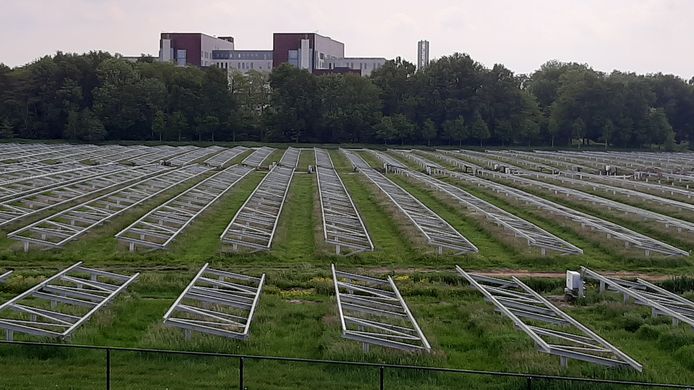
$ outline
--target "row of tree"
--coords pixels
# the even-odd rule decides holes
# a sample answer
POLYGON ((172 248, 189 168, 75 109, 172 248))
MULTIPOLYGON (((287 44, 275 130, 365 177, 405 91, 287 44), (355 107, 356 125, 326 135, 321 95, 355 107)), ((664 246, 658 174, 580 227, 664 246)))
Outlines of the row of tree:
POLYGON ((59 53, 13 69, 0 64, 0 136, 40 139, 197 141, 267 141, 278 142, 447 144, 550 145, 596 142, 623 147, 638 147, 651 144, 663 144, 670 148, 676 142, 694 142, 694 79, 687 81, 671 75, 640 75, 617 72, 606 74, 581 64, 548 62, 531 75, 516 75, 501 64, 488 69, 465 54, 456 54, 433 61, 425 70, 416 71, 414 64, 398 59, 388 62, 368 78, 347 74, 316 76, 288 65, 277 67, 269 75, 256 72, 229 75, 217 68, 178 67, 143 57, 136 64, 100 51, 79 55, 59 53))

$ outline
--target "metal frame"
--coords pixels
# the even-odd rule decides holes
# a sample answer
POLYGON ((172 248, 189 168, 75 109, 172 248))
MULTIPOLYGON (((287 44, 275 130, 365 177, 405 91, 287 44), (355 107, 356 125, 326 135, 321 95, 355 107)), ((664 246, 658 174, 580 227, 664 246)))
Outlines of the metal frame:
POLYGON ((175 147, 167 145, 151 147, 149 153, 148 153, 125 160, 126 161, 136 165, 145 165, 155 163, 162 163, 174 157, 188 152, 196 148, 196 147, 188 145, 189 146, 183 146, 175 147))
POLYGON ((33 175, 30 171, 28 176, 24 173, 17 173, 18 176, 0 183, 0 201, 4 202, 13 199, 49 189, 67 185, 92 178, 122 170, 126 167, 115 164, 108 164, 93 166, 86 166, 79 164, 69 163, 67 169, 61 169, 58 171, 51 171, 51 168, 41 169, 36 169, 39 174, 33 175))
POLYGON ((264 147, 257 148, 247 157, 242 161, 242 165, 248 166, 256 168, 261 166, 261 165, 276 149, 268 147, 262 146, 264 147))
POLYGON ((188 340, 191 336, 191 331, 195 331, 230 338, 245 340, 249 337, 250 326, 260 298, 265 281, 265 273, 259 278, 209 268, 209 264, 205 264, 165 314, 163 320, 165 325, 183 329, 188 340))
POLYGON ((426 338, 390 276, 385 280, 339 271, 331 264, 332 275, 343 338, 361 342, 366 353, 370 345, 375 345, 407 351, 416 351, 431 352, 431 347, 426 338))
POLYGON ((78 262, 4 303, 0 305, 0 328, 5 330, 7 340, 12 341, 14 332, 46 337, 67 338, 95 313, 128 287, 139 275, 127 276, 90 268, 82 267, 82 262, 78 262), (8 316, 9 312, 14 316, 8 316))
POLYGON ((160 249, 166 249, 180 233, 186 229, 192 222, 242 179, 252 172, 252 168, 237 165, 233 165, 209 177, 187 190, 154 209, 118 233, 116 237, 119 241, 128 243, 130 251, 134 251, 139 246, 160 249))
POLYGON ((210 154, 214 154, 214 155, 209 158, 213 158, 216 155, 226 149, 222 147, 214 145, 209 147, 204 148, 200 148, 196 147, 192 150, 188 152, 176 156, 167 160, 168 164, 176 166, 183 166, 191 164, 210 155, 210 154))
POLYGON ((503 314, 514 322, 514 324, 534 341, 540 352, 559 356, 561 366, 566 367, 569 359, 579 360, 611 367, 631 367, 639 372, 643 369, 642 365, 599 336, 591 330, 558 308, 515 277, 510 280, 499 279, 480 275, 469 274, 457 265, 455 270, 463 277, 503 314))
POLYGON ((293 169, 297 168, 301 150, 293 147, 288 147, 281 158, 279 163, 281 166, 288 167, 293 169))
MULTIPOLYGON (((401 170, 400 173, 419 181, 428 186, 442 192, 455 199, 466 208, 482 215, 497 225, 513 233, 514 237, 525 239, 528 245, 539 248, 543 256, 549 250, 563 254, 583 254, 581 249, 533 224, 502 209, 470 194, 460 188, 427 175, 409 170, 401 170)), ((420 166, 432 167, 429 161, 421 157, 408 153, 402 152, 401 156, 417 161, 420 166)), ((447 170, 443 168, 436 168, 437 173, 447 174, 447 170)))
POLYGON ((663 315, 671 317, 674 326, 681 322, 689 325, 694 328, 694 302, 688 300, 678 295, 659 287, 639 278, 634 282, 606 277, 585 267, 581 267, 581 273, 584 278, 595 280, 600 282, 600 292, 603 293, 607 287, 623 294, 625 303, 631 298, 638 304, 651 308, 653 318, 654 316, 663 315))
POLYGON ((123 166, 112 172, 64 185, 51 188, 44 191, 23 196, 0 203, 0 226, 5 226, 22 220, 43 211, 85 198, 93 196, 103 192, 161 172, 170 169, 159 165, 146 165, 137 167, 128 168, 123 166))
POLYGON ((373 250, 374 246, 360 215, 334 166, 329 154, 325 149, 314 149, 318 188, 321 210, 321 217, 325 242, 335 246, 336 254, 342 254, 342 247, 350 249, 349 255, 373 250))
POLYGON ((8 279, 11 275, 13 272, 13 270, 10 270, 2 274, 0 274, 0 283, 4 283, 6 279, 8 279))
MULTIPOLYGON (((548 183, 541 181, 515 175, 508 175, 504 176, 495 176, 496 178, 509 180, 514 183, 527 186, 538 188, 556 195, 562 195, 567 198, 572 198, 578 201, 589 203, 593 205, 600 206, 610 211, 617 211, 637 217, 642 221, 652 221, 661 224, 667 229, 674 227, 678 232, 685 231, 690 233, 694 233, 694 223, 619 202, 571 188, 564 187, 548 183)), ((670 205, 679 204, 679 208, 694 212, 694 206, 675 201, 633 191, 622 189, 623 194, 628 191, 631 195, 644 200, 648 199, 652 201, 657 199, 658 203, 670 205)), ((526 175, 532 175, 536 177, 544 177, 544 174, 536 173, 526 175)), ((567 178, 557 179, 569 182, 574 179, 567 178)), ((612 192, 616 193, 619 189, 614 186, 612 192)), ((601 185, 593 184, 593 188, 601 185)))
POLYGON ((457 255, 479 252, 478 248, 447 222, 437 214, 427 207, 416 198, 379 172, 369 166, 362 158, 352 151, 345 149, 341 149, 356 169, 369 179, 410 221, 420 232, 424 237, 429 245, 436 247, 439 254, 443 254, 444 248, 451 250, 457 255))
POLYGON ((9 238, 24 242, 24 250, 28 251, 30 243, 46 247, 61 247, 86 233, 90 230, 160 194, 210 170, 198 165, 192 165, 186 167, 167 171, 84 203, 59 212, 8 234, 9 238))
POLYGON ((234 159, 249 149, 245 147, 241 146, 237 146, 230 149, 226 149, 220 153, 213 156, 205 160, 204 163, 206 165, 220 168, 225 166, 234 159))
POLYGON ((273 241, 279 219, 284 206, 295 170, 291 164, 297 165, 299 149, 288 148, 282 157, 280 165, 275 165, 254 190, 234 216, 220 237, 223 248, 230 246, 233 251, 244 249, 252 251, 262 251, 270 249, 273 241))
MULTIPOLYGON (((667 256, 689 256, 688 252, 663 242, 636 232, 622 226, 582 212, 570 208, 512 187, 489 180, 466 174, 449 171, 449 176, 490 190, 514 199, 527 205, 531 205, 549 213, 566 218, 578 224, 583 228, 587 228, 604 233, 611 239, 617 239, 623 242, 626 248, 632 246, 643 250, 646 256, 657 253, 667 256)), ((507 178, 511 175, 502 174, 489 171, 484 171, 485 175, 507 178)))

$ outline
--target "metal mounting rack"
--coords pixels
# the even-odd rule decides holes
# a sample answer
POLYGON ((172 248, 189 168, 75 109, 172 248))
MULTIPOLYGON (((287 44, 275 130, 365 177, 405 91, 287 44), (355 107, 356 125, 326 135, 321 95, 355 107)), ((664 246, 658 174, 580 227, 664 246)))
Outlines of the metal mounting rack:
POLYGON ((192 165, 178 169, 167 171, 84 203, 59 212, 8 234, 10 238, 24 242, 25 252, 29 249, 30 244, 52 248, 61 247, 86 233, 90 230, 105 223, 111 219, 176 186, 183 183, 208 171, 208 169, 198 165, 192 165))
POLYGON ((535 343, 539 351, 560 357, 560 363, 563 367, 567 366, 569 359, 579 360, 601 365, 613 367, 630 367, 640 372, 642 371, 642 365, 612 345, 585 326, 565 313, 515 277, 510 280, 499 279, 480 275, 469 274, 457 265, 455 270, 463 277, 503 314, 514 322, 515 326, 528 335, 535 343))
POLYGON ((442 254, 445 250, 451 250, 457 255, 479 252, 477 248, 459 232, 448 223, 413 196, 379 172, 372 168, 357 154, 349 150, 341 149, 356 168, 384 193, 395 206, 403 213, 425 238, 428 244, 437 248, 438 253, 442 254))
MULTIPOLYGON (((602 219, 567 207, 515 188, 471 175, 448 171, 449 176, 477 186, 485 188, 528 205, 531 205, 541 210, 567 219, 578 224, 583 228, 587 228, 604 233, 611 239, 616 239, 624 243, 625 248, 634 247, 643 250, 646 256, 656 253, 668 256, 689 256, 688 252, 663 242, 633 231, 617 224, 602 219)), ((508 179, 511 175, 488 171, 484 171, 485 175, 508 179)))
POLYGON ((336 254, 342 254, 342 248, 347 248, 350 254, 373 250, 374 246, 366 228, 339 175, 336 171, 329 153, 325 150, 316 148, 315 152, 317 178, 324 238, 326 242, 335 246, 336 254))
POLYGON ((4 281, 8 279, 11 275, 14 272, 11 270, 1 274, 0 275, 0 283, 4 283, 4 281))
POLYGON ((600 292, 604 292, 608 288, 623 294, 625 303, 630 297, 638 304, 650 307, 654 317, 660 315, 668 316, 672 318, 673 326, 681 322, 689 325, 694 328, 694 302, 688 300, 678 295, 650 283, 642 279, 638 279, 634 282, 606 277, 585 267, 581 267, 581 274, 586 278, 598 281, 600 284, 600 292))
POLYGON ((220 237, 223 247, 230 247, 234 251, 244 249, 255 251, 270 250, 281 212, 284 206, 295 169, 299 154, 298 149, 290 148, 285 151, 280 164, 272 167, 270 171, 263 179, 237 212, 220 237))
POLYGON ((81 266, 83 262, 78 262, 4 303, 0 305, 0 329, 5 329, 6 339, 11 341, 15 332, 39 336, 64 339, 68 337, 95 313, 128 287, 140 274, 128 276, 81 266))
POLYGON ((429 352, 431 347, 390 276, 385 280, 339 271, 332 265, 332 274, 343 338, 363 342, 364 352, 368 351, 369 345, 375 345, 407 351, 418 351, 429 352))
MULTIPOLYGON (((484 216, 497 225, 513 233, 515 237, 519 237, 527 241, 528 245, 539 248, 543 256, 548 250, 564 254, 583 254, 582 250, 537 226, 473 195, 457 187, 427 175, 409 170, 398 171, 423 183, 430 187, 442 192, 453 198, 465 207, 484 216)), ((416 159, 421 166, 432 166, 425 158, 402 152, 403 157, 416 159)), ((440 168, 436 172, 447 175, 447 170, 440 168)))
POLYGON ((252 320, 257 308, 265 280, 265 273, 259 278, 209 268, 209 264, 205 264, 169 309, 164 316, 164 325, 184 329, 187 338, 191 338, 191 331, 195 331, 220 336, 244 340, 248 338, 252 320))
POLYGON ((252 172, 252 168, 234 165, 211 176, 151 211, 118 233, 116 237, 119 241, 128 243, 131 251, 135 250, 137 246, 161 249, 166 249, 191 223, 242 179, 252 172))

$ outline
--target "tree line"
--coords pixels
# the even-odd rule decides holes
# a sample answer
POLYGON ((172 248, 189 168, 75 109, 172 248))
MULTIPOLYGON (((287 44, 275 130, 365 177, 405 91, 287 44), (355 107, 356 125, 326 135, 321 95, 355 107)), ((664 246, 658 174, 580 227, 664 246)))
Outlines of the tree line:
POLYGON ((694 79, 687 81, 676 76, 659 74, 641 75, 616 71, 608 74, 594 70, 585 64, 549 62, 530 75, 516 74, 499 63, 488 69, 467 55, 458 53, 438 59, 422 70, 399 58, 388 62, 369 77, 346 74, 316 76, 288 65, 278 67, 268 74, 252 71, 245 75, 234 73, 230 75, 218 68, 179 67, 143 57, 133 62, 102 52, 71 54, 59 52, 20 67, 12 68, 0 64, 0 138, 63 139, 95 142, 107 140, 312 142, 317 143, 391 143, 437 145, 542 145, 565 146, 573 144, 601 143, 621 147, 639 147, 656 144, 671 148, 677 142, 694 143, 694 79))

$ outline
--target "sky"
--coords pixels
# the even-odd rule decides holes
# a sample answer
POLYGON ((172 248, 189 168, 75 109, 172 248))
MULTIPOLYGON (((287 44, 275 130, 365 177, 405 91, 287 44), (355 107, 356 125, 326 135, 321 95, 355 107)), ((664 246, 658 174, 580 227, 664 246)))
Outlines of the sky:
POLYGON ((0 62, 10 66, 21 65, 57 51, 78 52, 101 50, 129 55, 150 54, 157 56, 160 32, 201 32, 218 36, 233 35, 237 49, 272 49, 272 32, 317 32, 345 43, 346 56, 401 57, 416 63, 417 40, 429 39, 431 58, 462 52, 488 67, 500 62, 516 73, 530 73, 549 60, 586 63, 598 70, 609 72, 615 69, 639 73, 670 73, 689 79, 694 75, 694 0, 368 0, 331 1, 311 0, 271 0, 265 1, 201 0, 0 0, 0 62))

